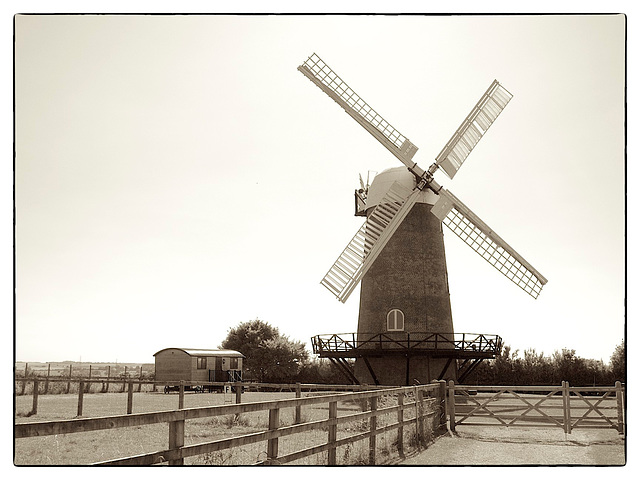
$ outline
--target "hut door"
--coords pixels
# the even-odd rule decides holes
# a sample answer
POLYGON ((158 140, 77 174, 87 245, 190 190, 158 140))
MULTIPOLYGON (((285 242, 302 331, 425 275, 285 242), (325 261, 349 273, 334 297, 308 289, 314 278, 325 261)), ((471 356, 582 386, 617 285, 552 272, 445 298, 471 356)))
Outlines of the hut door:
POLYGON ((215 370, 219 371, 223 370, 222 365, 222 358, 220 357, 215 357, 215 370))
POLYGON ((209 381, 215 382, 226 381, 227 379, 227 375, 224 375, 222 364, 222 358, 218 357, 214 357, 213 369, 209 370, 209 381))

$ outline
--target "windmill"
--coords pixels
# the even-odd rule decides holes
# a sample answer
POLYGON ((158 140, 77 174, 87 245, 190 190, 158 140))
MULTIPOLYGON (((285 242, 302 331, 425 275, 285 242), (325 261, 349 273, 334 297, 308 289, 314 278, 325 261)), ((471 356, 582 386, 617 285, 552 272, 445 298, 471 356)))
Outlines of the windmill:
POLYGON ((412 160, 418 148, 375 111, 314 53, 298 69, 394 155, 404 166, 383 171, 374 178, 371 184, 356 191, 356 215, 367 216, 363 224, 322 280, 323 285, 344 303, 358 284, 362 282, 357 334, 318 335, 312 338, 314 353, 331 359, 355 383, 371 383, 393 385, 430 382, 434 378, 464 380, 483 359, 494 358, 501 348, 501 338, 497 335, 454 333, 450 306, 442 224, 446 226, 490 264, 533 298, 537 298, 547 280, 454 195, 436 182, 433 175, 440 169, 451 179, 513 96, 495 79, 426 171, 412 160), (354 368, 346 361, 355 357, 354 368))

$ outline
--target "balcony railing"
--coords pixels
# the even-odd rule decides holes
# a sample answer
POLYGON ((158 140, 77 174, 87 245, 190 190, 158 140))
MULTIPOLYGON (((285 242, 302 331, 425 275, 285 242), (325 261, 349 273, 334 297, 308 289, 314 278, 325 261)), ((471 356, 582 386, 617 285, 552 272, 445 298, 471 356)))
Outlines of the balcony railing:
POLYGON ((329 334, 313 336, 312 341, 313 353, 321 356, 357 356, 374 351, 387 351, 395 353, 434 354, 450 354, 454 356, 473 356, 492 357, 500 353, 502 346, 502 338, 497 335, 492 335, 469 333, 387 332, 388 333, 369 334, 363 333, 329 334))

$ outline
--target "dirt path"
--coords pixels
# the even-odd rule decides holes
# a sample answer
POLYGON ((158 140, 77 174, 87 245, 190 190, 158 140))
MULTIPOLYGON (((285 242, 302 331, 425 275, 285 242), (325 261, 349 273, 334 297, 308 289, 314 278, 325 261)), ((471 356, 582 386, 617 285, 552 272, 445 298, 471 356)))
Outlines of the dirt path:
POLYGON ((625 439, 613 430, 574 430, 573 434, 567 435, 560 429, 458 426, 455 434, 447 433, 441 436, 425 450, 398 463, 402 465, 625 465, 625 439))

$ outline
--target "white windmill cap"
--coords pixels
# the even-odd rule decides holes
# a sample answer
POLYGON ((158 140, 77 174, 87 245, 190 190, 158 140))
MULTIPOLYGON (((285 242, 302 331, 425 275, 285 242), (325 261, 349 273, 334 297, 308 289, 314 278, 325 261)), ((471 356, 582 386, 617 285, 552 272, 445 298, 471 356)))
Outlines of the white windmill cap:
MULTIPOLYGON (((367 210, 378 205, 393 183, 397 182, 411 191, 416 188, 416 178, 406 167, 402 166, 384 170, 374 177, 368 191, 366 205, 367 210)), ((425 203, 433 205, 437 200, 438 196, 428 189, 422 193, 416 202, 425 203)))

